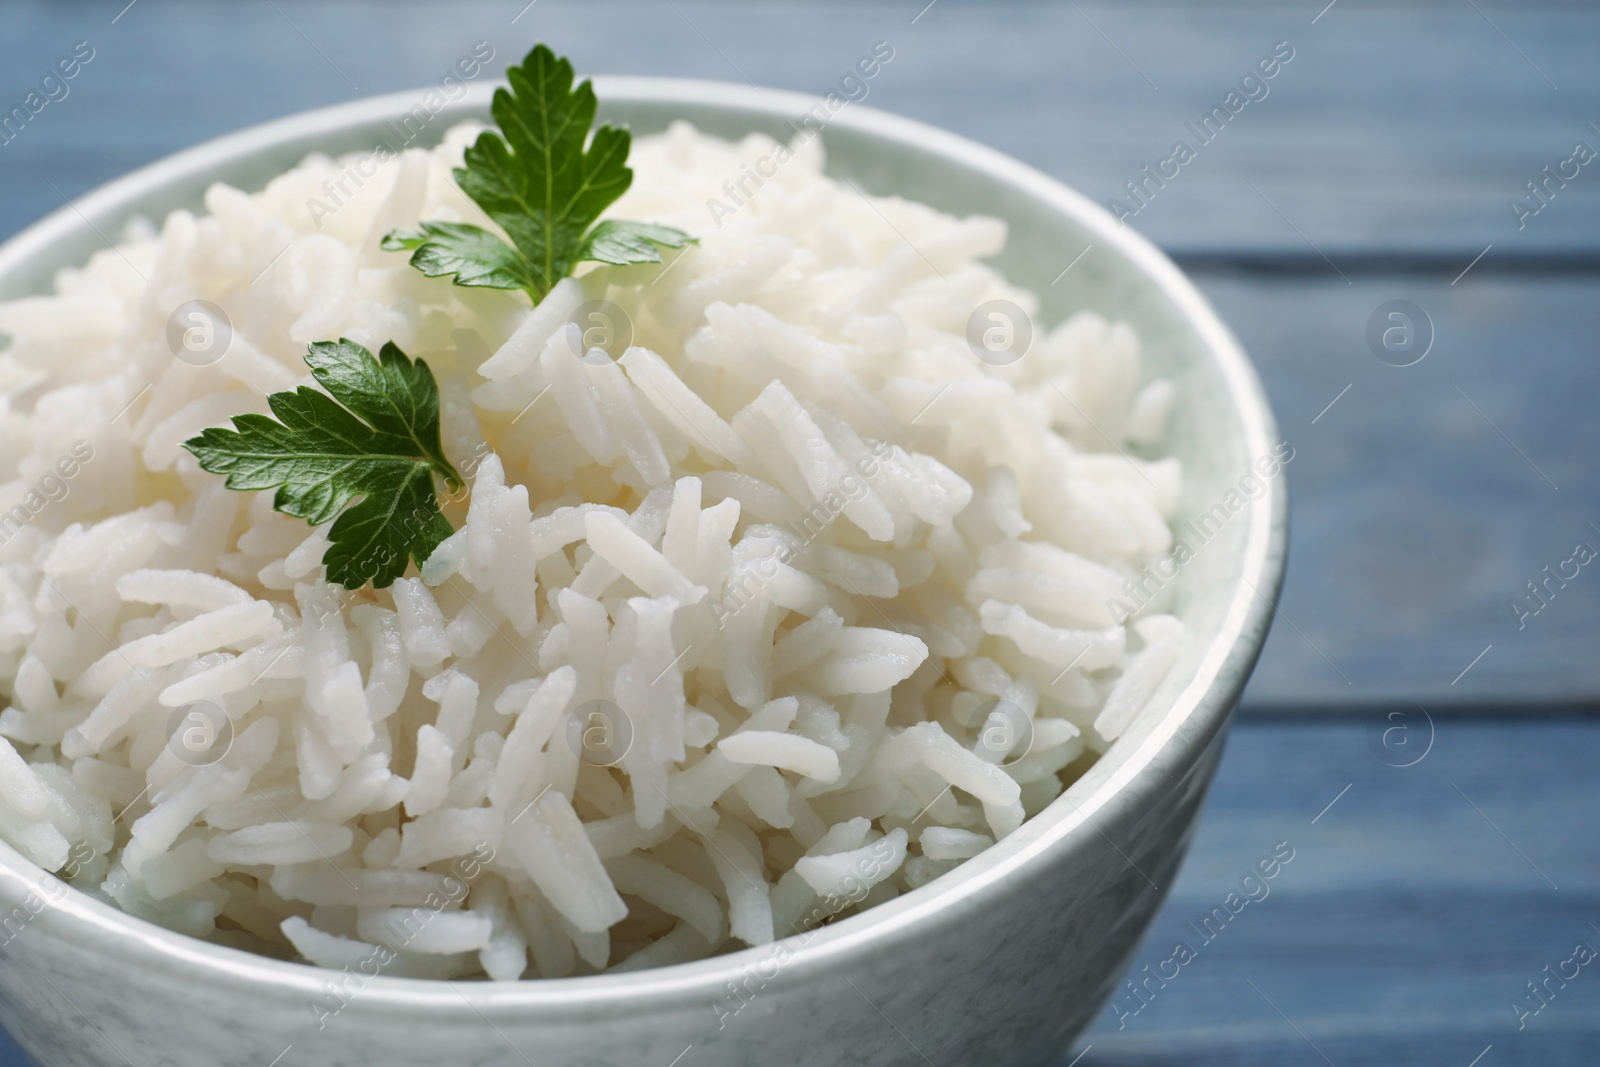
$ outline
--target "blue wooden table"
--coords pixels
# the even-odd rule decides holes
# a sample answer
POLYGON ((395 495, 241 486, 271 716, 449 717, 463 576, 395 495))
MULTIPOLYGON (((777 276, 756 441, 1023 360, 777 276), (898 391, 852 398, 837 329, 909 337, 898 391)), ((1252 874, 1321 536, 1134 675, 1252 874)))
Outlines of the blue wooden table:
POLYGON ((1567 4, 1287 2, 1268 4, 1021 4, 951 0, 848 3, 524 0, 441 4, 96 2, 6 4, 0 11, 0 111, 6 111, 80 41, 94 52, 70 88, 0 149, 0 238, 123 171, 209 137, 297 110, 431 82, 478 39, 496 48, 495 68, 544 38, 590 73, 677 74, 821 92, 873 41, 891 41, 897 58, 872 85, 870 104, 945 126, 1033 163, 1101 201, 1121 200, 1129 220, 1186 265, 1256 359, 1296 459, 1288 471, 1295 511, 1290 570, 1279 619, 1247 696, 1191 857, 1134 968, 1170 976, 1179 941, 1194 951, 1172 979, 1123 994, 1061 1065, 1434 1064, 1455 1067, 1600 1063, 1600 971, 1591 965, 1541 1000, 1528 990, 1585 944, 1600 947, 1600 718, 1600 574, 1588 570, 1537 600, 1527 590, 1583 542, 1600 550, 1600 159, 1572 170, 1577 143, 1600 152, 1600 11, 1567 4), (1293 56, 1177 177, 1137 202, 1124 189, 1275 49, 1293 56), (1413 364, 1369 342, 1369 324, 1395 299, 1425 311, 1431 345, 1413 364), (1203 925, 1248 868, 1282 841, 1295 853, 1269 893, 1214 930, 1203 925), (1380 742, 1395 709, 1410 716, 1404 755, 1380 742))

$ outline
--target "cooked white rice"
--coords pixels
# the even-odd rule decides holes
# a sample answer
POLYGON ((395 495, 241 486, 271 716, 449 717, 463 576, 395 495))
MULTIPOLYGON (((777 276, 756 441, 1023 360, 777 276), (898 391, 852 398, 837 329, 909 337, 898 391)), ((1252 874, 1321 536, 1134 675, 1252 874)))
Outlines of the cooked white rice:
POLYGON ((1127 582, 1167 548, 1182 475, 1175 460, 1129 458, 1159 450, 1171 385, 1144 379, 1132 330, 1084 312, 1038 338, 1018 363, 991 367, 967 347, 967 316, 986 299, 1038 304, 978 260, 1002 249, 1005 226, 860 192, 823 176, 820 139, 802 145, 749 202, 713 226, 706 199, 775 145, 758 136, 734 146, 681 126, 635 144, 633 187, 613 212, 689 229, 701 243, 661 265, 590 269, 531 310, 526 296, 431 281, 377 245, 384 230, 424 219, 482 219, 449 175, 473 131, 457 128, 437 151, 409 150, 312 218, 349 162, 314 156, 255 196, 215 185, 202 218, 180 211, 58 278, 57 296, 0 304, 0 387, 0 688, 0 836, 29 859, 137 916, 198 937, 332 967, 431 977, 551 977, 674 962, 775 939, 920 886, 988 847, 1049 803, 1149 702, 1185 638, 1173 616, 1112 617, 1127 582), (322 580, 326 532, 271 510, 272 493, 239 494, 199 468, 180 442, 303 382, 307 343, 341 336, 425 358, 441 382, 445 449, 472 484, 446 511, 457 531, 421 569, 385 590, 348 593, 322 580), (226 308, 236 333, 224 359, 203 368, 175 359, 165 339, 169 314, 194 298, 226 308), (634 346, 617 363, 587 352, 569 319, 582 302, 605 298, 631 316, 634 346))

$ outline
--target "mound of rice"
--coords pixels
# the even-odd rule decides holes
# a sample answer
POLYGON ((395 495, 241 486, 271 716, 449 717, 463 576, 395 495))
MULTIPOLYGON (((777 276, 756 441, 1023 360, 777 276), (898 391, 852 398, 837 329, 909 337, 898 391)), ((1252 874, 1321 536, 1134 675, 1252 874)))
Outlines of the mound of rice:
POLYGON ((682 126, 635 143, 633 187, 611 213, 683 227, 702 242, 659 265, 587 269, 533 309, 525 295, 431 281, 378 245, 384 231, 424 219, 484 220, 450 177, 474 128, 384 162, 312 157, 256 195, 213 186, 204 218, 179 211, 59 277, 57 295, 0 304, 0 387, 0 688, 0 836, 32 861, 139 917, 197 937, 321 965, 426 977, 552 977, 668 964, 777 939, 921 886, 1004 837, 1058 796, 1148 702, 1186 637, 1172 615, 1117 612, 1126 585, 1167 548, 1182 472, 1159 454, 1171 384, 1142 381, 1138 343, 1128 326, 1078 313, 1003 368, 977 359, 966 341, 968 315, 987 299, 1038 304, 978 260, 1002 249, 1004 224, 862 193, 824 176, 820 138, 803 145, 733 214, 707 212, 707 198, 776 146, 760 136, 731 145, 682 126), (343 336, 426 359, 441 383, 445 449, 471 486, 445 508, 457 531, 422 567, 385 590, 348 592, 323 580, 324 531, 272 511, 271 494, 230 492, 179 446, 188 437, 310 379, 302 359, 309 342, 343 336), (225 357, 204 367, 173 357, 168 318, 195 298, 222 306, 235 330, 225 357), (579 305, 609 300, 631 319, 632 347, 610 360, 579 305))

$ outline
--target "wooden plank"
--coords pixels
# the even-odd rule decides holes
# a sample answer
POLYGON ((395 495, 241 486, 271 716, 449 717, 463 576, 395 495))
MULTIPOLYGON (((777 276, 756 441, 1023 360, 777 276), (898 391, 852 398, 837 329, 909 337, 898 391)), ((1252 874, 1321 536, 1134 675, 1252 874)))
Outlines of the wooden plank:
POLYGON ((1486 269, 1544 252, 1591 258, 1600 253, 1600 181, 1585 167, 1520 231, 1506 202, 1581 139, 1598 148, 1600 69, 1591 61, 1600 21, 1594 8, 1338 3, 1314 21, 1321 4, 1219 6, 971 4, 901 0, 846 5, 785 2, 731 6, 711 0, 536 5, 513 23, 519 4, 402 5, 380 18, 365 6, 250 0, 221 7, 143 0, 111 26, 111 6, 8 3, 7 32, 0 40, 0 107, 9 110, 78 39, 97 49, 63 101, 48 105, 14 142, 0 148, 0 236, 59 206, 58 188, 72 196, 168 152, 257 121, 364 95, 427 85, 481 38, 496 47, 496 68, 540 38, 553 42, 587 71, 741 80, 824 93, 875 40, 890 40, 897 56, 872 84, 868 103, 953 129, 1029 161, 1104 202, 1185 138, 1197 153, 1131 222, 1178 253, 1357 258, 1377 249, 1462 265, 1492 242, 1486 269), (1295 55, 1209 145, 1189 131, 1278 40, 1295 55))
POLYGON ((0 1067, 34 1067, 34 1062, 19 1049, 8 1033, 0 1029, 0 1067))
POLYGON ((1466 1067, 1490 1045, 1481 1067, 1590 1065, 1600 1044, 1600 961, 1584 967, 1519 1029, 1512 1001, 1536 1005, 1525 984, 1560 966, 1580 941, 1599 949, 1600 861, 1593 850, 1572 848, 1574 831, 1600 824, 1600 786, 1591 769, 1600 723, 1574 719, 1530 722, 1514 717, 1441 724, 1432 751, 1416 765, 1398 769, 1375 758, 1367 742, 1379 719, 1302 725, 1248 720, 1236 727, 1187 864, 1133 967, 1133 975, 1159 974, 1181 940, 1194 949, 1193 961, 1164 969, 1171 982, 1150 981, 1146 1001, 1124 991, 1061 1065, 1092 1045, 1077 1067, 1234 1067, 1442 1065, 1466 1067), (1192 927, 1240 890, 1241 879, 1281 841, 1296 851, 1289 862, 1225 923, 1212 920, 1210 944, 1192 927))
POLYGON ((1600 628, 1600 566, 1567 564, 1578 541, 1600 552, 1600 423, 1592 409, 1600 388, 1600 365, 1591 356, 1600 318, 1592 277, 1499 277, 1470 273, 1458 283, 1404 276, 1359 277, 1350 285, 1318 278, 1206 273, 1199 282, 1260 367, 1284 437, 1297 449, 1288 471, 1292 512, 1289 574, 1281 610, 1246 699, 1255 706, 1313 706, 1412 698, 1432 707, 1491 702, 1595 702, 1600 695, 1600 658, 1593 653, 1600 628), (1375 357, 1366 337, 1369 320, 1381 304, 1407 299, 1425 309, 1437 334, 1430 352, 1414 366, 1394 367, 1375 357), (1550 580, 1539 601, 1528 594, 1527 582, 1550 580), (1575 579, 1547 578, 1564 566, 1575 579))

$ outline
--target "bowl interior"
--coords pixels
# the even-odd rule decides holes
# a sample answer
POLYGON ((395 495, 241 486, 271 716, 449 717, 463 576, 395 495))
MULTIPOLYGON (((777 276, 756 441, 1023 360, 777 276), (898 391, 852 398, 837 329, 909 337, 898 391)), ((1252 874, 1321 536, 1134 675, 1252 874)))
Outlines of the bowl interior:
MULTIPOLYGON (((1169 431, 1169 452, 1184 463, 1185 489, 1176 530, 1209 514, 1208 535, 1169 580, 1193 641, 1146 712, 1065 797, 999 845, 928 886, 828 928, 803 951, 862 949, 958 901, 998 892, 1006 873, 1046 849, 1069 847, 1073 829, 1104 808, 1140 802, 1129 784, 1156 780, 1180 768, 1221 728, 1263 642, 1281 573, 1285 503, 1281 478, 1238 491, 1253 462, 1270 453, 1278 438, 1259 383, 1242 352, 1202 298, 1166 258, 1091 202, 1013 160, 955 136, 855 104, 832 115, 823 133, 830 171, 875 194, 898 194, 952 213, 994 215, 1009 223, 1010 241, 996 263, 1011 281, 1039 294, 1044 329, 1082 308, 1129 322, 1138 333, 1149 374, 1171 377, 1178 388, 1169 431)), ((82 264, 136 215, 159 221, 174 209, 201 210, 204 189, 217 180, 252 192, 314 151, 336 155, 404 144, 396 119, 413 110, 418 94, 396 94, 302 115, 222 138, 154 164, 85 196, 0 247, 0 299, 48 293, 57 271, 82 264)), ((755 131, 787 139, 790 124, 818 101, 795 94, 666 79, 596 78, 602 117, 647 135, 683 118, 708 132, 734 139, 755 131)), ((311 969, 260 959, 156 930, 77 893, 59 909, 101 930, 132 932, 119 943, 131 954, 140 946, 288 982, 314 982, 311 969)), ((565 999, 561 991, 576 984, 591 1007, 599 983, 620 992, 649 990, 662 972, 524 983, 518 997, 565 999)), ((476 86, 429 118, 410 144, 431 146, 456 121, 487 119, 490 86, 476 86)), ((743 962, 738 954, 670 968, 680 993, 690 984, 715 988, 743 962)), ((0 873, 39 872, 0 843, 0 873)), ((21 879, 3 878, 0 895, 9 895, 21 879)), ((395 988, 423 984, 385 978, 395 988)))

